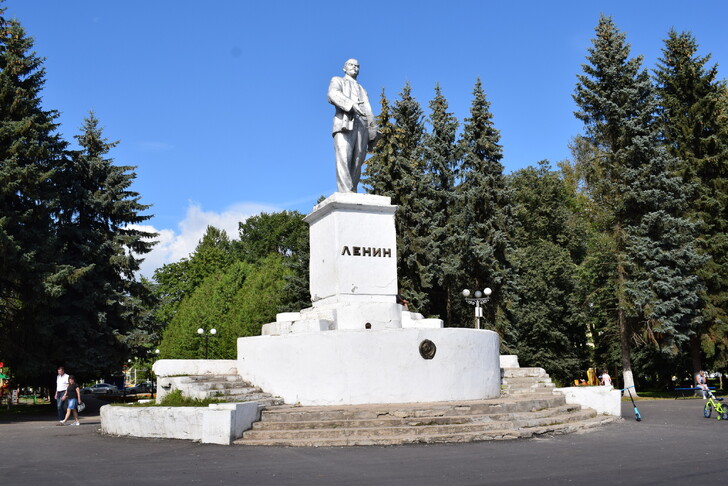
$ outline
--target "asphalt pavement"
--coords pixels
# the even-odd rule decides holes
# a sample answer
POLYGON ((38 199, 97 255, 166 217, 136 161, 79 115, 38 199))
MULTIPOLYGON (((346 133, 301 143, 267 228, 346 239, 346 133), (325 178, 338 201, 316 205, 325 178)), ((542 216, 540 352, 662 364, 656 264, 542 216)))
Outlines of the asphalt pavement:
POLYGON ((405 485, 564 484, 617 484, 632 485, 697 483, 718 484, 728 477, 727 448, 728 422, 703 418, 701 399, 639 401, 637 405, 644 420, 636 423, 631 403, 623 402, 623 421, 582 433, 532 439, 458 444, 333 448, 301 448, 210 445, 178 440, 159 440, 105 436, 101 434, 98 407, 92 406, 82 414, 81 426, 57 426, 51 406, 48 417, 0 421, 0 485, 81 484, 127 485, 133 484, 356 485, 405 485))

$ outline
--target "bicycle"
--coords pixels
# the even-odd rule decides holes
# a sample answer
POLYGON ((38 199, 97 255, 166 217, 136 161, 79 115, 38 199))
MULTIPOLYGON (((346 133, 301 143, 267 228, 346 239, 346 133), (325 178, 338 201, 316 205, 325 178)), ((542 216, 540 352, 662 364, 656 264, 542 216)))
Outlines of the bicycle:
POLYGON ((716 418, 718 420, 728 420, 728 406, 724 405, 722 402, 724 398, 723 397, 717 398, 715 396, 710 390, 707 390, 708 400, 705 404, 704 409, 704 418, 710 418, 712 414, 713 409, 715 409, 717 415, 716 418))

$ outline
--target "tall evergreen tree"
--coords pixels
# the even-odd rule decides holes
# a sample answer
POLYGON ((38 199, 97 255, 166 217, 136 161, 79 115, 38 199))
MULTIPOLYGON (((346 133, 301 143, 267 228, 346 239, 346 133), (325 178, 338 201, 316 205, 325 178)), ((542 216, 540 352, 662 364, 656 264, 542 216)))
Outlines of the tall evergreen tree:
POLYGON ((671 354, 692 332, 698 300, 696 283, 690 274, 700 259, 691 247, 692 227, 681 215, 686 199, 685 188, 670 173, 674 162, 659 144, 654 121, 656 106, 654 92, 648 73, 641 68, 641 57, 629 59, 629 46, 625 41, 625 34, 618 30, 610 17, 601 16, 583 74, 579 76, 574 98, 580 109, 575 115, 585 123, 587 141, 595 147, 591 179, 586 180, 590 194, 603 212, 602 229, 609 234, 613 244, 613 276, 616 305, 615 318, 620 331, 621 357, 625 387, 634 386, 631 339, 639 335, 671 354))
POLYGON ((151 301, 150 289, 138 281, 136 275, 144 254, 151 250, 155 234, 140 230, 136 226, 152 217, 142 213, 151 206, 140 203, 141 195, 129 189, 135 177, 132 166, 117 165, 107 155, 119 143, 106 140, 97 119, 92 112, 85 121, 80 134, 75 137, 82 150, 73 152, 69 164, 60 171, 60 209, 56 220, 58 240, 63 243, 59 256, 62 264, 75 269, 64 294, 57 300, 55 341, 51 355, 58 359, 65 359, 66 365, 79 375, 97 376, 118 370, 131 350, 127 345, 136 341, 128 338, 145 307, 138 304, 151 301))
POLYGON ((377 117, 377 124, 381 137, 371 150, 372 156, 367 160, 362 173, 362 183, 368 194, 391 196, 394 192, 394 181, 401 175, 402 171, 398 164, 397 151, 397 145, 395 135, 395 128, 391 118, 391 108, 384 90, 382 90, 380 104, 380 113, 377 117))
POLYGON ((401 291, 411 304, 411 308, 426 315, 430 314, 428 291, 431 285, 431 276, 427 271, 427 251, 423 238, 428 229, 426 218, 426 184, 422 142, 425 133, 424 114, 419 104, 412 95, 410 84, 406 83, 398 99, 391 107, 382 94, 382 111, 377 119, 384 137, 376 144, 374 156, 368 159, 365 182, 369 192, 390 197, 393 204, 399 206, 395 219, 397 235, 398 277, 401 291))
POLYGON ((691 195, 687 214, 699 224, 698 234, 702 253, 709 257, 700 269, 699 275, 706 288, 705 305, 699 330, 691 340, 691 352, 694 373, 702 368, 701 349, 713 362, 715 367, 724 368, 728 363, 728 263, 728 108, 725 102, 726 82, 717 78, 717 66, 708 66, 710 55, 698 56, 699 46, 694 36, 686 32, 680 33, 670 30, 655 75, 658 86, 660 130, 666 147, 679 161, 677 171, 687 185, 696 189, 691 195))
MULTIPOLYGON (((493 292, 489 303, 485 308, 484 314, 486 325, 498 331, 502 338, 504 351, 514 348, 515 338, 511 324, 511 308, 513 293, 513 283, 510 256, 512 249, 511 236, 512 216, 511 199, 503 173, 502 154, 499 131, 495 128, 492 113, 479 78, 474 88, 470 117, 465 119, 464 128, 459 144, 462 152, 462 160, 456 192, 455 224, 459 231, 455 241, 460 253, 460 274, 476 288, 490 287, 493 292)), ((464 319, 462 323, 472 322, 472 318, 464 319)), ((461 302, 461 316, 464 307, 461 302)))
POLYGON ((48 315, 48 304, 52 297, 62 293, 65 271, 56 264, 57 242, 53 230, 53 219, 58 210, 57 189, 57 170, 64 162, 66 144, 56 132, 58 113, 41 107, 41 92, 44 82, 43 60, 32 51, 33 41, 17 21, 4 19, 5 8, 0 6, 0 336, 0 355, 15 371, 19 379, 29 382, 35 381, 55 365, 45 353, 47 348, 35 345, 38 341, 51 342, 54 336, 45 325, 48 315))
POLYGON ((441 316, 449 326, 453 324, 453 303, 458 294, 459 277, 458 273, 459 263, 457 256, 455 237, 456 230, 454 218, 456 172, 459 166, 460 148, 456 142, 458 122, 454 115, 448 111, 448 104, 438 84, 435 88, 435 96, 430 103, 431 112, 429 118, 431 129, 423 140, 425 165, 427 194, 425 200, 427 214, 426 223, 428 227, 423 239, 427 261, 427 272, 432 275, 430 292, 431 314, 441 316))

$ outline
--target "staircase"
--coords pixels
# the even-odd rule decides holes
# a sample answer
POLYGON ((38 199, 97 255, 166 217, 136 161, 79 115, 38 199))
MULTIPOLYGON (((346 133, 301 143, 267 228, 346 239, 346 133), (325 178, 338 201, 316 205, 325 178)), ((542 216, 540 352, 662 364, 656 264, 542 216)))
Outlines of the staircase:
POLYGON ((537 394, 553 394, 554 385, 545 370, 541 368, 501 368, 501 396, 517 396, 537 394))
POLYGON ((245 381, 238 375, 193 375, 179 378, 175 380, 175 387, 181 390, 184 395, 193 398, 203 399, 208 398, 214 398, 229 402, 248 402, 253 401, 257 402, 262 406, 282 405, 283 400, 268 393, 263 392, 260 388, 256 387, 245 381))
POLYGON ((592 410, 566 404, 563 395, 540 393, 524 394, 519 392, 496 399, 459 402, 307 407, 285 405, 265 408, 262 412, 261 421, 253 424, 253 428, 234 443, 242 445, 287 446, 308 446, 395 445, 417 443, 445 443, 526 438, 547 434, 564 434, 595 427, 618 420, 618 417, 599 416, 592 410))

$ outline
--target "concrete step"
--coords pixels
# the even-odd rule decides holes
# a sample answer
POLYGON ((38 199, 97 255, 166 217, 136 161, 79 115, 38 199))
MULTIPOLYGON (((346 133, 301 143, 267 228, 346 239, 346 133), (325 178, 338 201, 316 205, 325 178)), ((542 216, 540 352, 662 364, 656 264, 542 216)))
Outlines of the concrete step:
POLYGON ((328 428, 356 428, 379 427, 397 427, 402 426, 417 427, 443 425, 476 424, 480 425, 495 424, 506 422, 520 421, 530 418, 540 418, 558 414, 566 414, 580 410, 579 405, 562 405, 552 408, 547 408, 541 410, 491 414, 487 415, 449 415, 400 418, 345 419, 320 421, 314 420, 274 421, 261 421, 253 424, 253 430, 298 430, 328 428))
POLYGON ((501 389, 502 393, 505 393, 511 395, 523 395, 542 394, 544 395, 553 394, 554 387, 544 386, 538 386, 518 388, 512 388, 506 386, 501 389))
POLYGON ((521 385, 528 385, 536 383, 549 384, 554 385, 549 377, 504 377, 501 382, 502 384, 521 385))
POLYGON ((240 375, 190 375, 183 378, 183 382, 220 383, 231 382, 246 382, 240 375))
POLYGON ((502 368, 502 378, 529 377, 544 377, 549 378, 549 376, 544 369, 540 368, 502 368))
POLYGON ((379 404, 352 406, 336 406, 304 407, 287 405, 264 410, 262 414, 262 421, 271 422, 315 421, 376 419, 393 418, 422 418, 454 416, 483 415, 501 413, 530 412, 565 405, 564 395, 544 394, 516 399, 503 398, 487 400, 456 402, 419 403, 411 404, 379 404))
POLYGON ((546 425, 522 429, 521 430, 524 438, 548 434, 551 435, 556 435, 572 433, 590 430, 612 423, 622 421, 621 417, 598 415, 592 418, 580 421, 546 425))
POLYGON ((190 375, 192 376, 182 377, 181 382, 184 394, 190 396, 197 398, 217 398, 229 402, 247 402, 256 401, 262 406, 275 406, 283 404, 283 400, 268 393, 263 392, 260 388, 252 385, 246 381, 239 375, 190 375))
POLYGON ((344 437, 325 439, 238 439, 234 443, 240 445, 263 446, 315 447, 369 446, 384 446, 423 443, 458 443, 478 441, 516 439, 522 436, 520 432, 512 430, 494 430, 486 432, 453 434, 427 435, 416 436, 409 434, 400 436, 378 437, 344 437))
POLYGON ((206 392, 212 396, 216 394, 223 395, 237 395, 261 393, 260 388, 255 387, 235 386, 221 387, 214 384, 202 384, 202 386, 195 387, 195 391, 202 391, 206 392))
POLYGON ((320 422, 312 421, 280 422, 257 422, 252 430, 245 432, 244 438, 257 440, 308 439, 338 439, 356 437, 400 437, 408 434, 416 436, 429 435, 433 436, 456 435, 467 433, 476 434, 497 430, 514 429, 521 427, 535 427, 580 420, 591 418, 596 414, 592 410, 582 411, 578 406, 567 405, 534 412, 524 412, 478 416, 450 416, 415 419, 341 420, 320 422))
POLYGON ((622 420, 618 417, 597 416, 588 419, 521 429, 494 429, 485 431, 420 435, 407 434, 398 436, 345 436, 334 438, 308 438, 250 439, 245 437, 234 442, 239 445, 270 446, 313 447, 367 446, 376 445, 380 446, 412 444, 419 443, 455 443, 494 440, 511 440, 521 438, 529 438, 544 435, 557 435, 587 430, 622 420))
POLYGON ((248 431, 244 433, 244 438, 263 440, 298 439, 339 439, 356 437, 361 438, 384 438, 388 437, 440 435, 456 435, 466 433, 481 433, 495 430, 512 429, 513 425, 507 422, 494 422, 490 423, 474 423, 439 425, 407 426, 387 426, 381 425, 366 427, 318 427, 309 429, 281 430, 269 430, 265 429, 248 431))
POLYGON ((514 425, 520 429, 534 428, 558 424, 563 424, 588 420, 597 416, 596 412, 591 409, 581 409, 583 410, 574 411, 567 413, 561 413, 539 417, 529 417, 514 421, 514 425))
POLYGON ((562 394, 534 394, 521 396, 477 401, 421 404, 381 404, 350 406, 304 407, 286 405, 262 410, 262 420, 246 431, 236 444, 251 445, 327 447, 355 445, 390 445, 418 443, 462 442, 513 439, 537 435, 566 433, 608 423, 612 418, 599 416, 592 410, 566 404, 562 394))

